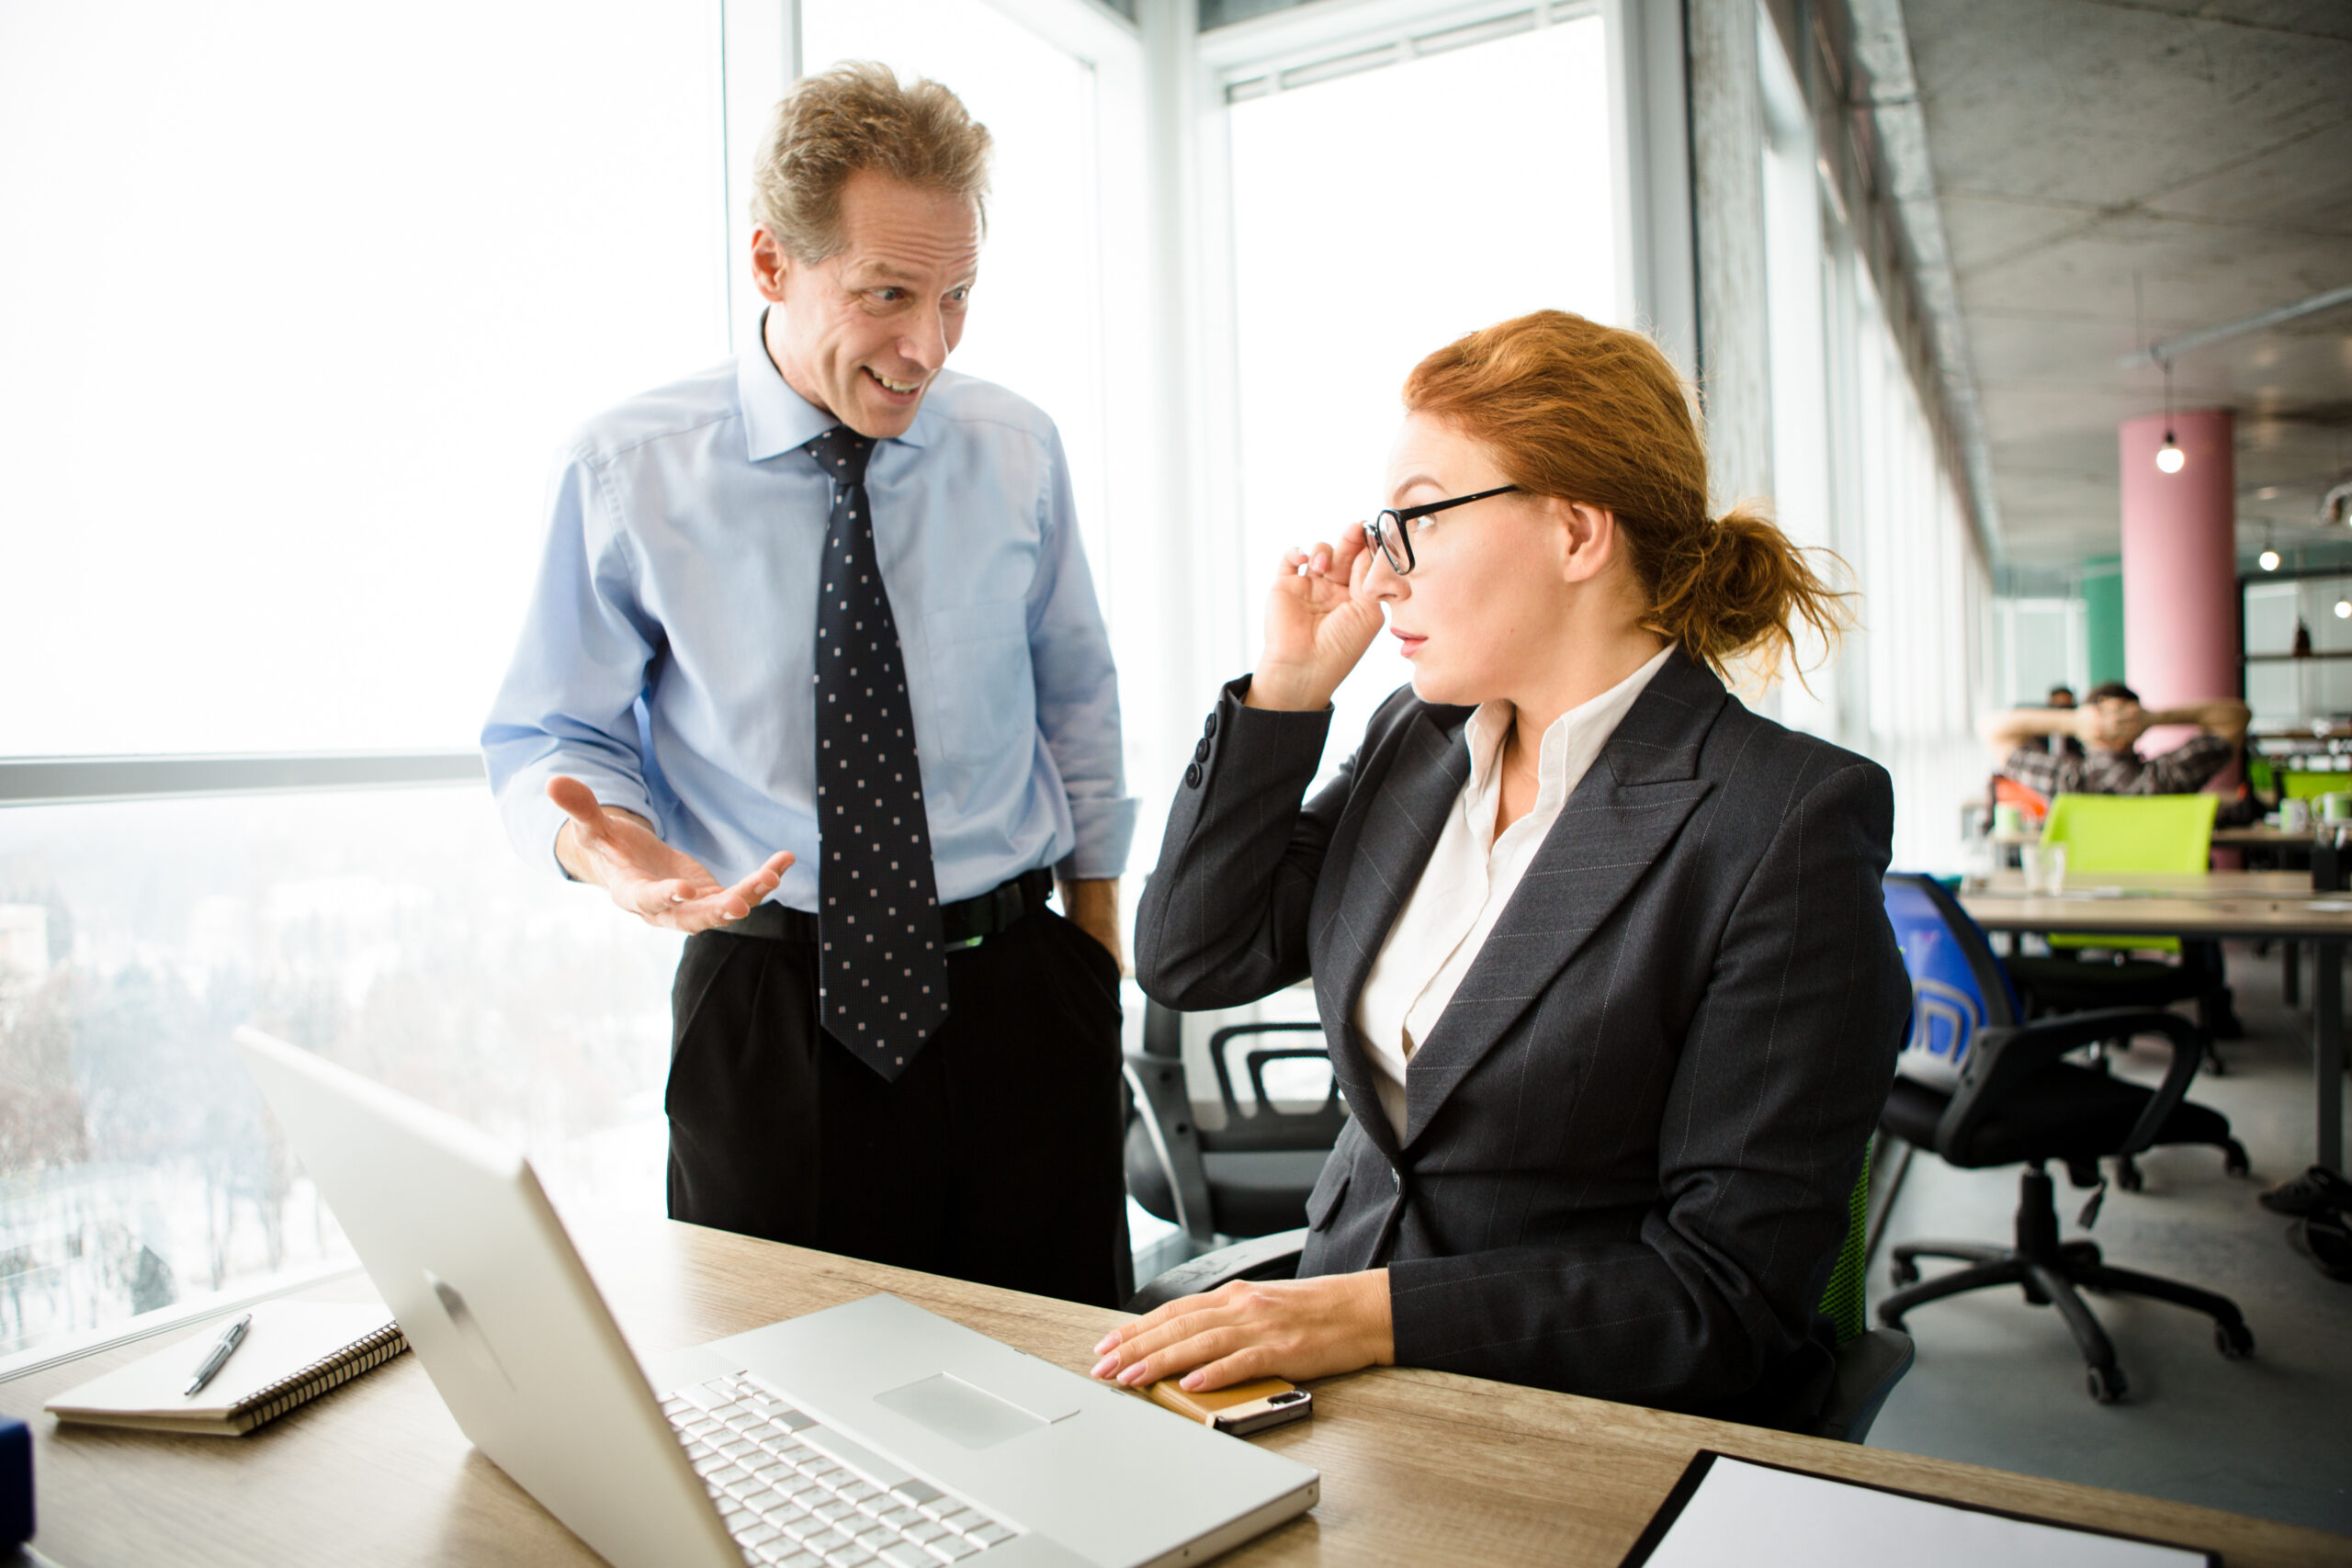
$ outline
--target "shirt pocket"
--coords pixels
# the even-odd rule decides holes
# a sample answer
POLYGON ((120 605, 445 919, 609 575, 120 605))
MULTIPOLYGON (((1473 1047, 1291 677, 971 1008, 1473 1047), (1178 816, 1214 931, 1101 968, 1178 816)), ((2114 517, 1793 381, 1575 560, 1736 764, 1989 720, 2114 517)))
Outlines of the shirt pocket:
POLYGON ((1030 663, 1025 603, 1015 600, 946 607, 929 612, 924 622, 931 682, 929 728, 925 738, 948 761, 980 769, 1001 758, 1017 757, 1025 767, 1035 746, 1035 683, 1030 663))

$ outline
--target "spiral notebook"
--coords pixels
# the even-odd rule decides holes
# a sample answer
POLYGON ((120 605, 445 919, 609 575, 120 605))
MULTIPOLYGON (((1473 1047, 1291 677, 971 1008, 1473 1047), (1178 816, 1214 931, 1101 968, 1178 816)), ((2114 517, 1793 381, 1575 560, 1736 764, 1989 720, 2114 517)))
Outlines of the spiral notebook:
POLYGON ((191 1398, 184 1392, 234 1313, 209 1322, 173 1345, 51 1399, 43 1408, 64 1421, 204 1435, 239 1436, 401 1354, 408 1346, 388 1309, 379 1303, 352 1305, 277 1301, 256 1304, 245 1338, 207 1386, 191 1398))

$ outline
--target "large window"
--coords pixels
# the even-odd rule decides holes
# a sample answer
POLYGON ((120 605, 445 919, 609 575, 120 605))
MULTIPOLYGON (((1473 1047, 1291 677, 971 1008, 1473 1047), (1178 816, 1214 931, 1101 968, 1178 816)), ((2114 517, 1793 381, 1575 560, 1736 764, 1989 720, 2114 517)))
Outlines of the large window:
POLYGON ((718 0, 543 0, 368 7, 266 0, 232 6, 97 0, 0 8, 0 200, 12 237, 0 254, 0 468, 8 475, 0 626, 0 751, 16 754, 469 746, 506 660, 543 525, 542 499, 558 441, 595 409, 729 353, 720 26, 718 0))
POLYGON ((345 1254, 339 1234, 279 1142, 229 1036, 248 1021, 459 1115, 528 1152, 558 1200, 662 1212, 668 980, 681 940, 623 919, 597 891, 560 886, 514 856, 479 789, 439 789, 19 807, 0 812, 0 1355, 345 1254))
POLYGON ((1770 375, 1774 503, 1782 527, 1800 544, 1834 549, 1845 565, 1843 586, 1857 590, 1857 624, 1831 662, 1781 686, 1773 698, 1781 719, 1871 756, 1889 770, 1895 790, 1894 867, 1950 871, 1961 863, 1960 802, 1981 790, 1990 764, 1973 733, 1976 711, 1984 702, 1987 593, 1984 567, 1905 360, 1821 159, 1812 118, 1775 28, 1758 8, 1758 51, 1765 124, 1760 147, 1770 375))
MULTIPOLYGON (((0 9, 0 195, 13 239, 0 253, 0 755, 467 750, 508 656, 545 524, 543 494, 559 442, 600 406, 723 358, 730 342, 729 88, 775 100, 785 67, 727 61, 718 0, 544 0, 372 9, 264 1, 231 7, 106 1, 0 9)), ((530 1150, 558 1193, 660 1208, 668 939, 514 860, 480 785, 420 791, 12 807, 0 818, 0 1356, 342 1254, 339 1236, 277 1143, 227 1037, 252 1021, 472 1118, 530 1150)))
MULTIPOLYGON (((1526 10, 1491 25, 1419 35, 1389 53, 1354 40, 1328 61, 1239 64, 1227 71, 1233 332, 1239 458, 1232 587, 1244 603, 1239 669, 1254 661, 1261 642, 1260 607, 1283 549, 1325 539, 1384 504, 1387 454, 1401 418, 1400 387, 1419 358, 1465 333, 1544 307, 1611 321, 1619 302, 1604 39, 1597 15, 1539 27, 1526 10)), ((1374 706, 1409 677, 1407 665, 1384 637, 1339 694, 1328 765, 1350 754, 1374 706)))

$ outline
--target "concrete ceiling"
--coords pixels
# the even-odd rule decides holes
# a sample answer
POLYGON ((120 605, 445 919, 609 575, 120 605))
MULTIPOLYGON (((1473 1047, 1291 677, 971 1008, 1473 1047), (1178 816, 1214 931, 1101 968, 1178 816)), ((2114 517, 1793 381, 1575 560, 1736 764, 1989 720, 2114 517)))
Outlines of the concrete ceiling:
MULTIPOLYGON (((1988 445, 2004 551, 2014 564, 2062 566, 2116 552, 2119 536, 2118 424, 2164 407, 2161 371, 2119 369, 2118 358, 2138 347, 2352 284, 2352 0, 1902 0, 1940 209, 1988 445)), ((2317 496, 2352 463, 2352 306, 2181 355, 2174 365, 2175 406, 2235 409, 2241 549, 2346 539, 2347 531, 2316 526, 2317 496)))

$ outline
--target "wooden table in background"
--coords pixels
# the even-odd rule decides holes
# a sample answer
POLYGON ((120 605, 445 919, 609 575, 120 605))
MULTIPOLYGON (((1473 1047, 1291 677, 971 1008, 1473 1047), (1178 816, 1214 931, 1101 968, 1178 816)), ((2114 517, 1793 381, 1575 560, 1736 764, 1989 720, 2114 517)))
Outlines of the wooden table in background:
MULTIPOLYGON (((2119 895, 2134 899, 2154 896, 2206 900, 2264 900, 2282 902, 2336 901, 2352 900, 2352 894, 2313 893, 2308 871, 2248 871, 2230 870, 2188 873, 2075 872, 2069 868, 2060 897, 2069 903, 2092 900, 2104 901, 2119 895)), ((1991 874, 1983 888, 1968 891, 1962 897, 2023 897, 2027 891, 2023 872, 2007 868, 1991 874)))
MULTIPOLYGON (((1233 1564, 1616 1564, 1700 1448, 1975 1504, 2171 1540, 2220 1552, 2230 1568, 2339 1564, 2352 1559, 2352 1540, 2296 1527, 2042 1479, 1417 1370, 1379 1369, 1318 1382, 1315 1418, 1252 1439, 1322 1472, 1321 1505, 1227 1558, 1233 1564)), ((464 1439, 411 1354, 243 1438, 205 1438, 59 1427, 39 1408, 47 1396, 164 1342, 159 1337, 0 1383, 0 1409, 35 1425, 40 1550, 68 1568, 119 1564, 591 1564, 597 1560, 464 1439)), ((658 1220, 574 1213, 568 1217, 588 1263, 639 1353, 660 1353, 887 1290, 1049 1361, 1083 1371, 1092 1344, 1121 1314, 842 1258, 658 1220)), ((357 1276, 306 1294, 364 1298, 357 1276)))
MULTIPOLYGON (((2217 848, 2308 848, 2314 839, 2312 830, 2292 831, 2284 829, 2257 824, 2240 827, 2217 827, 2211 831, 2211 842, 2217 848)), ((2038 828, 2008 829, 1996 828, 1989 836, 1990 841, 2006 848, 2041 842, 2041 830, 2038 828)))
POLYGON ((1984 890, 1961 893, 1962 907, 1986 931, 2310 942, 2313 949, 2312 994, 2316 1163, 2342 1170, 2342 1100, 2345 1056, 2342 966, 2346 943, 2352 939, 2352 894, 2314 895, 2303 873, 2218 872, 2186 875, 2102 874, 2067 877, 2064 893, 2055 896, 2027 895, 2019 874, 1996 873, 1984 890), (2122 888, 2123 897, 2101 897, 2109 888, 2122 888))

